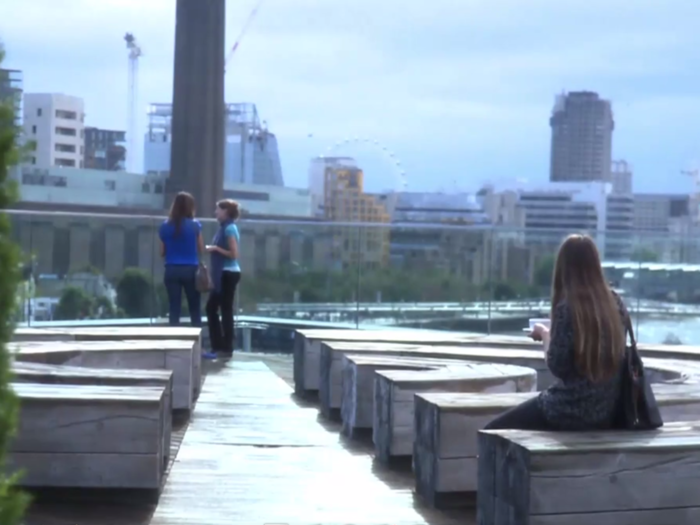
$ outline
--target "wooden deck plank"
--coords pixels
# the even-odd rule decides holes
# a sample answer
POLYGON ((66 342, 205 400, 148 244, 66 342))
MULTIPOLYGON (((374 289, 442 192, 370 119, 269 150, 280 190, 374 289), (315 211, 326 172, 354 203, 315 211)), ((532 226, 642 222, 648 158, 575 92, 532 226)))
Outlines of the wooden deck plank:
POLYGON ((188 525, 199 523, 228 525, 232 523, 286 523, 290 524, 351 523, 358 525, 384 525, 388 523, 403 525, 468 525, 473 518, 464 515, 456 516, 426 509, 414 500, 410 482, 391 482, 377 473, 369 454, 348 451, 343 446, 336 431, 326 430, 317 419, 316 411, 299 407, 291 397, 292 389, 262 364, 233 361, 217 373, 209 372, 192 421, 162 494, 150 525, 188 525))

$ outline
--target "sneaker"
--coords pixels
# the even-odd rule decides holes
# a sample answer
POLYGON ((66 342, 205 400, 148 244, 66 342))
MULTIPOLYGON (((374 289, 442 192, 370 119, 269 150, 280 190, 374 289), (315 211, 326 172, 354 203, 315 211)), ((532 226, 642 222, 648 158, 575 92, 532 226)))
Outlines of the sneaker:
POLYGON ((201 354, 204 359, 216 359, 218 356, 218 354, 214 352, 205 352, 201 354))

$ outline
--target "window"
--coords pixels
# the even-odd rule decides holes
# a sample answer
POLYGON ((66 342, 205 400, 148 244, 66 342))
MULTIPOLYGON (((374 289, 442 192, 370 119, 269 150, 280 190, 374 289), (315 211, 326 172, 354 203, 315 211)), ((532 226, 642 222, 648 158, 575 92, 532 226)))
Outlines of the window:
POLYGON ((58 135, 67 136, 76 136, 77 132, 75 128, 60 127, 56 127, 54 132, 58 135))
POLYGON ((116 189, 116 182, 113 180, 105 180, 104 182, 105 188, 109 191, 115 191, 116 189))
POLYGON ((58 118, 70 120, 77 120, 77 113, 73 111, 60 110, 56 110, 55 113, 56 118, 58 118))
POLYGON ((42 116, 42 108, 37 108, 37 116, 40 117, 42 116))
POLYGON ((32 157, 31 159, 31 163, 32 165, 36 165, 36 157, 32 157))
POLYGON ((65 167, 75 167, 76 163, 74 159, 58 158, 55 159, 55 164, 56 166, 65 167))
POLYGON ((32 127, 32 134, 36 134, 37 132, 37 127, 38 126, 34 125, 32 127))
POLYGON ((71 153, 75 153, 76 151, 76 147, 75 145, 56 143, 55 146, 55 151, 60 152, 71 153))

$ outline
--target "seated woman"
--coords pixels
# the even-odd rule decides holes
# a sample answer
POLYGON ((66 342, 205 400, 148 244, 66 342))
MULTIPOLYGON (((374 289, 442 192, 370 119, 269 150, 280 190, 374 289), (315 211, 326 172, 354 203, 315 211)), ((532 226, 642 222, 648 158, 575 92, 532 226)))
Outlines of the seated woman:
POLYGON ((621 300, 610 288, 605 279, 597 249, 592 239, 584 235, 570 235, 559 248, 553 276, 551 307, 551 329, 539 324, 534 327, 531 338, 543 341, 546 363, 558 382, 534 398, 502 414, 487 425, 486 429, 558 430, 587 430, 613 428, 621 392, 621 382, 625 368, 626 335, 624 321, 627 312, 621 300))

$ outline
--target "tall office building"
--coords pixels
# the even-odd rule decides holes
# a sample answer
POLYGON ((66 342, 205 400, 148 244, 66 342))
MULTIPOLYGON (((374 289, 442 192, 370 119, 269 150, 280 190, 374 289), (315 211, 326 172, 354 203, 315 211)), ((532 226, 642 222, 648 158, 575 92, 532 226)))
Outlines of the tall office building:
POLYGON ((614 120, 610 101, 601 99, 597 93, 585 91, 565 93, 557 96, 550 121, 552 131, 550 169, 550 182, 577 182, 600 181, 611 182, 612 145, 612 136, 614 128, 614 120))
POLYGON ((77 168, 84 168, 84 101, 80 98, 63 94, 35 94, 25 93, 24 98, 24 117, 23 124, 25 138, 34 142, 34 147, 28 162, 38 168, 48 168, 53 166, 77 168))

